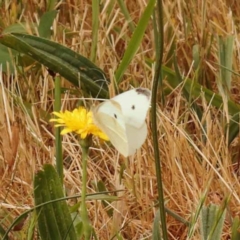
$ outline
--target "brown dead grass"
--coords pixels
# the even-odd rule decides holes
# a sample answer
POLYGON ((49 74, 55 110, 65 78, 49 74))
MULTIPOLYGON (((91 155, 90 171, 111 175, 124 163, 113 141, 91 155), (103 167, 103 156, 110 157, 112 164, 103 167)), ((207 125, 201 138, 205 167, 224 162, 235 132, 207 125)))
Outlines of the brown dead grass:
MULTIPOLYGON (((233 167, 234 159, 238 159, 238 143, 229 148, 224 137, 224 123, 228 117, 225 112, 211 107, 204 100, 204 96, 200 96, 198 101, 204 112, 203 121, 199 122, 195 112, 191 110, 181 95, 180 87, 167 96, 165 106, 158 106, 159 142, 163 172, 163 182, 165 193, 166 207, 190 222, 204 193, 208 189, 206 204, 210 202, 220 205, 227 196, 231 195, 228 216, 225 222, 223 239, 229 239, 231 219, 240 215, 240 192, 239 179, 233 167)), ((9 226, 13 219, 25 210, 33 207, 33 175, 45 163, 54 163, 53 127, 47 122, 40 118, 39 109, 52 112, 52 97, 51 92, 54 86, 50 77, 43 67, 36 75, 32 75, 30 69, 25 69, 25 81, 18 73, 13 77, 6 75, 0 78, 0 109, 2 113, 0 117, 1 132, 0 137, 0 221, 5 227, 9 226), (22 99, 32 103, 33 117, 28 116, 21 103, 22 99)), ((119 196, 122 200, 111 204, 114 210, 114 217, 109 217, 100 201, 88 202, 89 216, 99 239, 110 239, 116 231, 120 230, 125 239, 151 239, 151 234, 154 215, 156 210, 154 206, 157 196, 155 169, 150 123, 148 118, 149 130, 149 137, 141 150, 132 158, 125 160, 112 148, 95 140, 88 164, 88 193, 96 192, 96 183, 101 180, 109 190, 125 190, 119 196), (124 162, 127 166, 121 184, 119 180, 120 167, 124 162)), ((168 56, 174 38, 175 39, 179 66, 182 73, 194 78, 196 73, 192 67, 193 60, 192 49, 194 44, 199 44, 201 56, 201 82, 215 89, 218 72, 217 62, 218 57, 216 40, 210 45, 210 37, 218 34, 224 36, 235 35, 235 49, 232 69, 239 72, 239 31, 238 27, 240 7, 238 1, 209 0, 203 1, 182 1, 176 0, 164 2, 165 42, 164 62, 172 67, 171 60, 168 56), (205 18, 202 2, 206 2, 205 18)), ((103 1, 99 26, 99 38, 96 64, 103 69, 113 82, 113 72, 117 69, 131 32, 116 2, 112 11, 108 14, 108 1, 103 1), (117 35, 115 29, 121 30, 117 35)), ((91 37, 91 5, 85 1, 77 1, 73 0, 61 5, 58 19, 54 26, 54 40, 67 45, 87 57, 90 55, 91 37), (68 28, 71 33, 64 35, 63 28, 68 28)), ((142 44, 130 66, 120 87, 127 90, 131 84, 152 88, 153 68, 144 63, 146 58, 155 59, 152 25, 150 23, 142 44)), ((81 151, 77 140, 71 136, 65 136, 63 143, 65 162, 64 176, 67 194, 72 195, 81 193, 81 151)), ((21 21, 34 21, 39 17, 33 14, 40 10, 44 11, 45 5, 37 5, 31 0, 24 10, 22 5, 13 1, 7 12, 4 3, 1 9, 5 26, 11 25, 19 20, 18 14, 23 13, 21 21)), ((187 239, 187 227, 168 215, 167 220, 169 239, 187 239)), ((133 21, 137 23, 146 5, 144 0, 126 2, 133 21)), ((239 100, 239 84, 238 77, 233 76, 232 99, 239 100)), ((65 94, 64 98, 64 108, 71 109, 75 106, 74 96, 65 94)), ((13 239, 24 239, 18 232, 12 233, 13 239)), ((201 239, 197 229, 192 239, 201 239)), ((62 85, 69 86, 65 81, 62 85)))

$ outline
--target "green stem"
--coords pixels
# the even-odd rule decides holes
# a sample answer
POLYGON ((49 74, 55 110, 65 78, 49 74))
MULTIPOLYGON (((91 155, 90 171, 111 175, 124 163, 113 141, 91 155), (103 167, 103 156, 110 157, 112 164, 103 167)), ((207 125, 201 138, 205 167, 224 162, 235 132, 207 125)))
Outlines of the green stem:
POLYGON ((81 140, 80 139, 80 144, 82 148, 82 183, 81 202, 81 206, 80 211, 83 224, 83 229, 85 237, 86 240, 90 239, 91 237, 92 228, 90 222, 88 215, 86 203, 87 184, 87 168, 88 152, 90 144, 89 145, 89 141, 90 139, 85 138, 87 139, 81 140))
MULTIPOLYGON (((60 133, 61 132, 61 128, 56 128, 55 133, 55 137, 56 155, 56 169, 58 173, 61 183, 62 185, 63 183, 63 167, 62 148, 62 137, 60 133)), ((55 98, 54 107, 54 111, 59 112, 61 108, 61 80, 59 76, 58 76, 54 78, 55 82, 55 98)))
POLYGON ((158 85, 160 82, 160 89, 162 86, 162 78, 161 71, 163 55, 163 41, 164 37, 163 24, 163 8, 161 0, 157 0, 156 13, 156 18, 155 22, 157 31, 155 31, 156 35, 156 61, 155 74, 153 82, 152 93, 152 102, 151 117, 153 133, 153 142, 154 150, 155 164, 157 180, 158 192, 158 197, 160 213, 160 217, 162 230, 162 236, 164 240, 168 239, 166 222, 166 218, 164 202, 164 197, 162 181, 160 154, 159 153, 158 135, 157 120, 157 95, 158 85))

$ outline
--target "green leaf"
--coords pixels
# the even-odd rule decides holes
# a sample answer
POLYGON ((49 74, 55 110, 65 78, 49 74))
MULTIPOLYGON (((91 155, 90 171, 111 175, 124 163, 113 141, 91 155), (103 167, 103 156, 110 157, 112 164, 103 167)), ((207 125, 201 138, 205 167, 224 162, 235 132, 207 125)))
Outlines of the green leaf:
POLYGON ((129 43, 125 52, 122 60, 117 70, 116 69, 115 78, 117 83, 120 83, 122 78, 126 70, 136 53, 140 45, 144 35, 146 29, 154 9, 155 4, 155 0, 149 0, 148 4, 144 12, 141 17, 129 43))
POLYGON ((11 25, 4 29, 5 30, 1 33, 4 34, 8 34, 13 32, 20 33, 26 33, 29 31, 27 30, 30 26, 31 30, 33 30, 33 32, 35 27, 36 29, 37 25, 35 23, 31 23, 31 24, 23 22, 19 23, 16 23, 11 25))
POLYGON ((102 98, 108 98, 108 90, 106 78, 104 72, 94 64, 86 58, 78 54, 70 49, 59 44, 45 39, 30 35, 25 34, 13 33, 10 34, 2 35, 0 37, 0 42, 6 46, 14 49, 31 57, 53 71, 58 73, 64 77, 76 86, 88 92, 94 96, 98 96, 102 98))
POLYGON ((48 0, 47 3, 47 11, 50 11, 54 9, 57 4, 58 4, 59 0, 48 0))
MULTIPOLYGON (((12 50, 9 49, 5 46, 1 44, 0 45, 0 63, 2 66, 2 70, 3 72, 7 72, 14 73, 14 58, 17 54, 17 52, 12 49, 12 50)), ((27 24, 25 23, 15 23, 17 24, 13 24, 4 29, 3 34, 7 34, 13 32, 26 33, 27 31, 27 24)), ((35 24, 31 25, 34 26, 34 25, 35 24)))
POLYGON ((65 201, 51 202, 54 200, 59 199, 64 197, 61 183, 56 171, 52 165, 47 164, 42 168, 45 169, 40 171, 35 175, 34 182, 34 192, 35 206, 47 202, 48 204, 36 209, 38 220, 39 231, 42 239, 57 239, 61 240, 66 239, 72 240, 77 239, 76 234, 68 207, 65 201))
POLYGON ((240 238, 240 222, 239 217, 235 217, 233 220, 232 226, 231 227, 232 231, 231 240, 239 240, 240 238))
POLYGON ((40 208, 36 210, 37 213, 39 232, 42 239, 61 239, 60 231, 59 231, 54 213, 53 205, 50 202, 51 200, 47 182, 45 177, 45 173, 42 171, 38 171, 34 179, 34 195, 35 205, 38 205, 42 203, 49 202, 49 204, 47 204, 41 208, 40 208))
POLYGON ((201 211, 201 226, 200 231, 201 229, 201 235, 203 240, 220 240, 223 228, 223 226, 225 218, 226 211, 225 209, 221 209, 219 206, 212 204, 210 206, 206 207, 204 206, 201 211))
POLYGON ((6 72, 10 71, 10 73, 14 73, 14 65, 13 56, 14 56, 16 52, 14 51, 12 51, 6 47, 4 45, 0 44, 0 64, 2 68, 3 73, 4 72, 6 72), (11 51, 14 54, 10 54, 11 51))
POLYGON ((220 73, 220 77, 218 81, 217 80, 218 86, 218 88, 220 93, 228 96, 229 99, 230 87, 231 89, 232 73, 232 68, 233 52, 233 48, 235 36, 227 36, 225 39, 219 36, 218 40, 219 46, 219 57, 220 73))
POLYGON ((49 38, 51 37, 52 31, 53 22, 58 12, 57 10, 51 10, 53 11, 46 12, 41 16, 39 25, 38 30, 38 34, 39 32, 40 37, 49 38))

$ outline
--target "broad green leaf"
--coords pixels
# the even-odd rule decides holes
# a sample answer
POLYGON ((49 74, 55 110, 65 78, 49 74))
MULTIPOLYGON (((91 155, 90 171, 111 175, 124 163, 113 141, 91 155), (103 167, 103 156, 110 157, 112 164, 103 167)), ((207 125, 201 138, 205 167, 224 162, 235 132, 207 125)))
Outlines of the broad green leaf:
POLYGON ((45 39, 30 35, 24 34, 14 33, 3 35, 0 36, 0 43, 6 46, 14 49, 31 57, 53 71, 60 74, 76 86, 88 92, 94 96, 98 96, 105 99, 108 95, 106 78, 104 72, 94 64, 86 58, 78 54, 70 49, 59 44, 45 39))
MULTIPOLYGON (((14 73, 14 58, 17 54, 17 52, 12 49, 12 50, 9 49, 5 46, 1 44, 0 45, 0 65, 2 65, 2 70, 3 72, 7 72, 10 71, 10 73, 14 73)), ((23 33, 27 33, 27 28, 32 26, 30 26, 25 23, 17 23, 9 26, 3 30, 3 34, 5 34, 13 32, 23 33)), ((31 25, 34 26, 34 24, 31 25)))
POLYGON ((45 164, 42 171, 41 169, 35 176, 34 181, 34 194, 35 206, 39 205, 43 203, 49 203, 39 208, 36 209, 38 220, 39 231, 42 239, 60 239, 72 240, 77 239, 74 227, 72 221, 69 209, 65 201, 51 202, 64 197, 62 186, 59 178, 53 166, 49 164, 45 164))
POLYGON ((225 209, 221 209, 219 206, 212 204, 210 206, 206 207, 204 206, 201 211, 201 236, 203 240, 220 240, 223 228, 223 226, 225 218, 226 211, 225 209))
POLYGON ((50 203, 51 198, 49 189, 47 181, 45 175, 44 171, 38 171, 34 178, 34 197, 35 205, 38 205, 47 202, 49 202, 49 204, 44 205, 42 208, 36 210, 38 221, 39 232, 42 239, 61 239, 60 229, 58 227, 57 220, 55 216, 53 205, 54 204, 50 203))

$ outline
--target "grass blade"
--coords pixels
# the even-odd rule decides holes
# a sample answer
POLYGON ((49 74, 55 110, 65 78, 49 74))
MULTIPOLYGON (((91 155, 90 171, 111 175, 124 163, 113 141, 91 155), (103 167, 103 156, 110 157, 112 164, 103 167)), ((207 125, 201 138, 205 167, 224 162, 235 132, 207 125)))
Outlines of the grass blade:
POLYGON ((124 14, 125 18, 128 23, 129 27, 132 32, 135 30, 135 27, 131 17, 124 1, 122 0, 118 0, 118 3, 120 7, 123 14, 124 14))
POLYGON ((217 82, 218 86, 218 89, 221 95, 224 96, 226 95, 229 100, 229 95, 231 87, 232 75, 232 66, 233 52, 234 36, 229 36, 224 39, 223 38, 219 36, 218 38, 219 48, 219 60, 220 70, 219 74, 220 76, 217 82))
POLYGON ((156 214, 154 219, 153 228, 153 234, 152 239, 155 240, 161 240, 160 227, 160 211, 158 210, 157 209, 156 214))
POLYGON ((46 38, 50 38, 52 31, 51 27, 53 26, 53 22, 56 17, 58 12, 57 10, 53 10, 45 13, 41 16, 39 25, 38 30, 39 36, 46 38))
POLYGON ((125 52, 122 60, 117 70, 116 69, 115 78, 117 83, 120 83, 123 76, 125 72, 131 61, 135 55, 140 45, 144 35, 147 26, 152 15, 155 3, 155 0, 149 0, 148 4, 142 16, 141 17, 129 43, 125 52))
POLYGON ((92 36, 91 53, 90 58, 92 62, 95 62, 96 60, 96 56, 97 46, 98 38, 99 20, 99 0, 94 0, 96 1, 92 1, 92 36))

